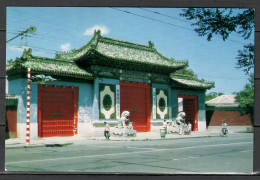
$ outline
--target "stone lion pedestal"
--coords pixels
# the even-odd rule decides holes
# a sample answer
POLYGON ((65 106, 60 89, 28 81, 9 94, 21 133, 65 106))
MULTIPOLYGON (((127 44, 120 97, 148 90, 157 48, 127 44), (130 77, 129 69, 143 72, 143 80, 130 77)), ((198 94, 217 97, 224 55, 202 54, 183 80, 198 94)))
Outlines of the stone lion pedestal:
POLYGON ((129 119, 130 115, 129 111, 123 111, 121 115, 121 117, 117 126, 114 128, 113 133, 114 135, 121 136, 126 136, 124 137, 131 136, 136 136, 136 132, 133 128, 132 124, 129 119), (125 124, 128 123, 128 125, 125 124))

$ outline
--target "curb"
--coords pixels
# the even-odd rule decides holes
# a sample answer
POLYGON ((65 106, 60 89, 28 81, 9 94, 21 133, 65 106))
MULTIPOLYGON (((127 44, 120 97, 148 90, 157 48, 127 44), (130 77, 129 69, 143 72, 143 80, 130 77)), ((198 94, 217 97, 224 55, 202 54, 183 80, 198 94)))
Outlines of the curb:
POLYGON ((204 136, 200 136, 186 137, 182 137, 172 138, 174 137, 166 138, 150 139, 151 138, 139 139, 120 139, 122 140, 118 139, 108 139, 110 140, 102 139, 93 139, 91 140, 106 141, 146 141, 161 140, 168 140, 183 139, 194 138, 198 138, 209 137, 207 138, 212 137, 220 137, 217 135, 208 135, 204 136))
POLYGON ((67 146, 75 144, 71 142, 72 143, 68 143, 58 144, 57 143, 51 144, 40 144, 30 145, 26 145, 10 146, 5 146, 5 149, 12 149, 25 148, 29 148, 44 147, 60 147, 67 146))
MULTIPOLYGON (((218 137, 218 134, 213 134, 215 135, 196 136, 186 137, 178 137, 162 138, 158 138, 154 139, 152 138, 134 139, 130 137, 129 139, 123 138, 125 139, 113 139, 113 138, 108 140, 101 138, 103 139, 98 139, 92 138, 94 139, 89 139, 87 140, 100 141, 134 141, 146 141, 163 140, 173 140, 180 139, 197 138, 201 138, 208 137, 206 138, 213 137, 218 137)), ((68 142, 66 143, 50 143, 42 144, 24 145, 18 145, 14 146, 10 145, 11 146, 6 145, 5 148, 6 149, 11 149, 24 148, 28 148, 45 147, 60 147, 72 145, 75 143, 71 142, 68 142)))

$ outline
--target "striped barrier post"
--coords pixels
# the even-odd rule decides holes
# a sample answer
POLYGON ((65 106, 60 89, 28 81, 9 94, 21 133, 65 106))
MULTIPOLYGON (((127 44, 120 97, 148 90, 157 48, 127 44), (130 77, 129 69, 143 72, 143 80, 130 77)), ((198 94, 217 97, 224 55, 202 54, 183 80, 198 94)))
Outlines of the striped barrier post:
POLYGON ((26 145, 29 145, 30 143, 30 82, 31 74, 31 70, 32 69, 28 68, 28 75, 27 90, 27 114, 26 129, 26 145))

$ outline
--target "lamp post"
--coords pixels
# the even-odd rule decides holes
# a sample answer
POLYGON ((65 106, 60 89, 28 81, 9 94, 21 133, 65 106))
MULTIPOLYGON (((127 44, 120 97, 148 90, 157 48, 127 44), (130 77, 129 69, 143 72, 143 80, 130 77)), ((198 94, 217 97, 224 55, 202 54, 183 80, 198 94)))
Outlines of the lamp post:
POLYGON ((12 38, 6 41, 6 43, 7 43, 18 37, 23 35, 27 33, 31 33, 31 34, 35 32, 37 29, 35 26, 32 26, 26 29, 26 30, 19 33, 19 34, 12 38))

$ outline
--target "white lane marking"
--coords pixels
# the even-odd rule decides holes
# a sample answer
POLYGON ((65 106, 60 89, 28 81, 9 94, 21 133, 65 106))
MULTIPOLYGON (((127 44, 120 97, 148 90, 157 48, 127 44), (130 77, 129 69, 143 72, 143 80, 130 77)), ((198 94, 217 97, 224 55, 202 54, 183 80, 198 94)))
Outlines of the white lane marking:
POLYGON ((172 159, 173 161, 180 160, 191 159, 196 158, 198 157, 188 157, 184 158, 174 159, 172 159))
POLYGON ((102 146, 96 145, 98 146, 94 145, 96 146, 91 146, 92 149, 92 147, 103 148, 118 148, 123 146, 102 146))
POLYGON ((147 149, 156 150, 156 148, 143 148, 133 147, 127 146, 127 148, 138 149, 147 149))
POLYGON ((146 151, 129 152, 119 153, 107 154, 95 155, 81 156, 71 157, 57 158, 45 159, 41 160, 23 161, 13 162, 5 163, 6 165, 9 164, 29 163, 36 162, 50 161, 65 160, 71 159, 84 158, 102 157, 105 156, 115 156, 127 154, 129 155, 129 153, 132 154, 145 153, 149 153, 157 151, 166 151, 171 150, 169 151, 175 150, 192 149, 197 148, 208 147, 225 146, 235 145, 242 144, 253 144, 253 142, 242 142, 238 143, 234 143, 222 144, 210 145, 200 146, 186 147, 180 148, 162 149, 157 149, 146 151))
POLYGON ((239 151, 241 152, 245 152, 254 151, 252 150, 247 150, 243 151, 239 151))
MULTIPOLYGON (((190 156, 192 157, 188 157, 176 159, 172 159, 173 161, 182 160, 190 159, 197 158, 201 158, 201 156, 190 156)), ((238 151, 241 152, 248 152, 253 150, 246 150, 244 151, 238 151)))
MULTIPOLYGON (((245 138, 235 138, 231 139, 224 139, 227 141, 240 140, 248 140, 245 138)), ((202 142, 212 142, 212 139, 211 141, 207 140, 202 140, 204 141, 193 141, 193 143, 202 142)))

